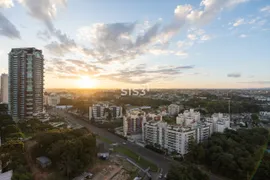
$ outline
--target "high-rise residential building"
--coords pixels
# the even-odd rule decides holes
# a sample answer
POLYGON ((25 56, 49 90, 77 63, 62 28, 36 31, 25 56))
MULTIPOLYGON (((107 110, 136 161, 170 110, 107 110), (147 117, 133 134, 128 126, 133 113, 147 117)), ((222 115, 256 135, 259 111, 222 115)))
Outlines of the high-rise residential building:
POLYGON ((160 121, 162 120, 162 116, 158 114, 148 113, 146 113, 140 109, 134 109, 129 111, 128 111, 126 115, 124 116, 123 117, 123 134, 125 137, 129 135, 132 135, 141 134, 144 129, 142 127, 143 122, 154 121, 160 121))
POLYGON ((143 141, 147 144, 158 147, 159 148, 164 150, 168 150, 168 152, 176 152, 183 155, 187 153, 188 153, 189 148, 189 144, 191 141, 199 143, 200 142, 209 138, 211 134, 210 126, 209 124, 200 122, 196 123, 196 126, 183 126, 174 124, 174 125, 167 124, 166 122, 158 121, 150 121, 148 122, 144 122, 142 126, 143 131, 143 141))
POLYGON ((1 77, 1 91, 0 102, 4 103, 8 103, 8 75, 6 74, 2 74, 1 77))
POLYGON ((230 119, 229 115, 225 115, 221 113, 217 113, 213 114, 211 118, 206 118, 206 121, 212 124, 212 128, 214 132, 218 132, 223 133, 226 128, 230 128, 230 119))
POLYGON ((171 116, 176 115, 178 114, 180 110, 180 106, 179 106, 175 104, 172 104, 168 106, 168 111, 169 115, 173 115, 171 116))
POLYGON ((108 108, 108 105, 102 104, 95 104, 89 107, 89 120, 95 119, 93 120, 97 121, 104 120, 106 119, 105 109, 108 108))
POLYGON ((42 54, 42 51, 35 48, 13 48, 9 54, 9 81, 8 85, 9 93, 9 111, 11 115, 15 121, 32 118, 34 113, 38 113, 43 111, 43 101, 44 79, 44 58, 42 54))
POLYGON ((60 96, 54 93, 50 94, 49 95, 45 93, 44 96, 44 105, 45 105, 53 107, 57 106, 60 102, 60 96))
POLYGON ((199 112, 195 112, 192 108, 190 111, 186 111, 182 114, 179 114, 176 124, 169 124, 165 122, 161 121, 144 121, 142 124, 142 138, 145 143, 156 147, 164 150, 168 150, 168 152, 176 152, 182 155, 188 153, 189 149, 189 145, 191 141, 199 143, 209 138, 213 132, 218 132, 223 133, 226 128, 230 129, 230 120, 229 116, 224 115, 219 113, 220 114, 213 114, 211 118, 206 118, 206 121, 201 121, 199 112))
POLYGON ((178 114, 177 118, 176 116, 176 123, 180 125, 184 125, 187 126, 192 123, 197 122, 200 120, 200 113, 195 111, 193 110, 195 109, 190 109, 189 111, 187 110, 183 111, 185 112, 181 114, 178 114))
POLYGON ((120 106, 111 106, 109 108, 113 119, 114 118, 121 118, 122 116, 122 107, 120 106))

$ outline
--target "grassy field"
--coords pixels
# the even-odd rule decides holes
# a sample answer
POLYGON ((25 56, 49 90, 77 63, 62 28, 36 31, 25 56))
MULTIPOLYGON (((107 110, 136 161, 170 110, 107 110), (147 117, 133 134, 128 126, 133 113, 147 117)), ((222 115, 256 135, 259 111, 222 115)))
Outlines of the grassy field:
POLYGON ((145 169, 149 167, 152 169, 150 170, 157 171, 158 169, 158 167, 154 164, 139 156, 139 155, 132 151, 124 147, 117 147, 113 149, 115 150, 115 151, 128 157, 135 162, 140 166, 144 168, 145 169))
POLYGON ((114 143, 112 141, 104 137, 98 136, 96 138, 104 142, 109 144, 114 143))
MULTIPOLYGON (((145 169, 149 167, 152 169, 150 170, 157 171, 158 169, 158 167, 154 164, 141 157, 136 153, 122 146, 119 146, 114 148, 114 151, 124 155, 128 157, 140 166, 145 169)), ((114 143, 112 141, 104 137, 98 136, 97 135, 97 139, 98 139, 106 143, 110 144, 114 143)))

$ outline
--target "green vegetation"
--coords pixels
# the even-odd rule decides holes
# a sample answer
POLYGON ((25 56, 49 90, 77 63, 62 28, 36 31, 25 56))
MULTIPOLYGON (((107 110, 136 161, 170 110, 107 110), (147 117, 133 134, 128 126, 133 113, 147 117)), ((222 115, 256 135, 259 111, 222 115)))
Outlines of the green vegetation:
POLYGON ((259 165, 259 167, 256 172, 254 177, 253 180, 257 180, 270 179, 270 153, 265 151, 264 156, 259 165))
POLYGON ((123 121, 121 120, 122 121, 118 121, 106 122, 100 123, 93 121, 92 124, 100 128, 113 129, 118 127, 123 126, 123 121))
POLYGON ((124 147, 119 146, 114 149, 115 151, 128 157, 135 162, 140 166, 146 169, 146 168, 150 167, 152 171, 157 171, 158 169, 158 167, 154 164, 139 156, 139 155, 132 151, 124 147))
POLYGON ((37 134, 34 138, 37 142, 31 150, 32 154, 32 160, 40 156, 45 156, 51 159, 52 163, 52 169, 56 170, 66 177, 70 178, 75 176, 81 173, 88 167, 95 163, 96 153, 96 141, 95 136, 91 134, 85 129, 78 129, 74 130, 55 130, 37 134))
POLYGON ((127 96, 126 97, 122 97, 118 99, 115 100, 115 103, 119 105, 127 104, 131 104, 135 106, 151 106, 153 108, 157 108, 162 105, 167 105, 171 104, 171 102, 166 100, 155 99, 139 97, 127 96))
POLYGON ((200 171, 196 166, 192 165, 180 166, 182 165, 176 164, 172 164, 168 173, 167 178, 169 180, 209 180, 209 177, 205 174, 200 171))
POLYGON ((0 115, 0 120, 1 130, 0 128, 1 133, 2 145, 0 148, 0 155, 1 153, 0 159, 2 163, 2 172, 7 172, 5 171, 13 170, 13 173, 12 180, 32 180, 33 178, 31 174, 24 155, 25 151, 24 147, 24 143, 18 139, 25 137, 24 136, 24 135, 15 123, 9 115, 0 115))
MULTIPOLYGON (((269 132, 265 129, 261 128, 257 128, 253 129, 240 129, 237 131, 230 130, 226 130, 223 134, 219 133, 214 133, 209 140, 197 145, 198 144, 192 144, 190 147, 190 151, 185 157, 185 161, 204 165, 209 168, 213 172, 222 175, 231 179, 243 180, 250 179, 256 171, 257 165, 261 160, 264 154, 265 148, 268 141, 269 132)), ((265 156, 262 163, 257 172, 255 177, 266 177, 270 175, 264 173, 270 171, 269 163, 265 162, 264 159, 270 158, 267 156, 265 156)))
POLYGON ((257 125, 260 121, 258 114, 253 113, 251 116, 253 124, 256 124, 257 125))
POLYGON ((163 121, 168 123, 169 124, 176 124, 176 118, 175 117, 171 117, 166 116, 162 117, 162 119, 163 121))
MULTIPOLYGON (((184 103, 185 107, 197 108, 202 107, 205 109, 201 109, 201 112, 204 113, 208 113, 212 114, 218 112, 224 113, 228 113, 228 100, 211 100, 213 101, 198 99, 200 98, 194 98, 184 103)), ((231 112, 234 113, 245 113, 243 112, 257 113, 261 110, 260 106, 256 104, 256 102, 244 100, 240 101, 232 101, 231 104, 231 112)))
POLYGON ((96 136, 96 138, 100 140, 109 144, 114 143, 112 141, 107 138, 99 136, 96 136))
POLYGON ((37 133, 46 131, 54 129, 52 126, 46 123, 42 123, 42 122, 36 119, 29 119, 31 120, 19 122, 18 125, 21 130, 25 135, 26 136, 32 136, 36 134, 37 133))

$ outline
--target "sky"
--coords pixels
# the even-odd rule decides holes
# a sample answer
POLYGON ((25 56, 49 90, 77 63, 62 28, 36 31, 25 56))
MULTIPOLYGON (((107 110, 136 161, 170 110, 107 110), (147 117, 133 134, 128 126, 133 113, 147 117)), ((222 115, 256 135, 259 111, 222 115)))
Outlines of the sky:
POLYGON ((138 0, 134 1, 128 0, 0 0, 0 74, 8 71, 8 54, 12 48, 25 47, 34 47, 42 50, 45 60, 45 88, 121 88, 126 89, 147 87, 152 88, 259 88, 270 87, 270 0, 264 0, 138 0))

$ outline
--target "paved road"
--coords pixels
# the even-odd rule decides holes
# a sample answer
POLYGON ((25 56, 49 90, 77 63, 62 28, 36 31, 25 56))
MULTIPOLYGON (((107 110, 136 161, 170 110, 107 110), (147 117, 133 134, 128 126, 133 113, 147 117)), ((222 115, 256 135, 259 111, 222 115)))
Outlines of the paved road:
MULTIPOLYGON (((135 152, 142 157, 151 162, 157 165, 158 167, 163 169, 163 174, 167 173, 168 172, 171 160, 168 159, 162 155, 156 153, 150 150, 125 140, 111 133, 104 129, 99 128, 92 125, 85 121, 75 117, 67 113, 66 111, 62 110, 55 110, 53 111, 57 112, 59 116, 65 117, 70 121, 68 122, 74 123, 74 125, 77 123, 82 126, 88 128, 90 131, 108 139, 116 143, 120 143, 124 146, 129 149, 135 152), (121 143, 126 142, 126 145, 123 144, 121 143)), ((223 180, 223 178, 221 178, 211 173, 207 172, 209 176, 210 180, 223 180)))
POLYGON ((91 132, 98 134, 98 135, 106 138, 114 142, 114 143, 118 143, 135 152, 142 157, 151 162, 156 164, 158 167, 163 169, 163 172, 167 172, 169 168, 169 164, 170 164, 169 160, 165 157, 150 150, 142 147, 130 142, 123 139, 107 131, 107 130, 96 127, 83 120, 76 118, 73 116, 62 110, 53 110, 58 113, 59 116, 66 117, 70 122, 72 121, 78 123, 78 124, 91 130, 91 132), (122 144, 124 142, 127 144, 122 144))

